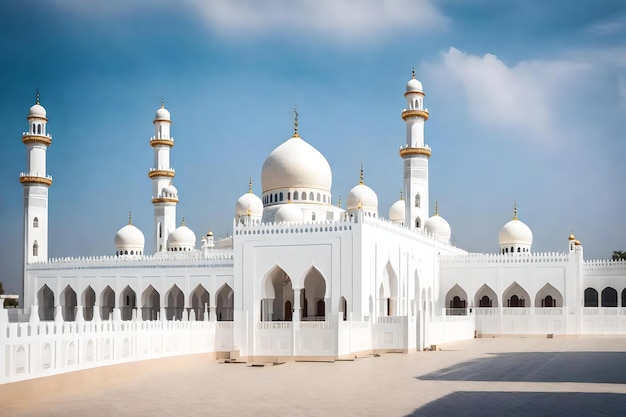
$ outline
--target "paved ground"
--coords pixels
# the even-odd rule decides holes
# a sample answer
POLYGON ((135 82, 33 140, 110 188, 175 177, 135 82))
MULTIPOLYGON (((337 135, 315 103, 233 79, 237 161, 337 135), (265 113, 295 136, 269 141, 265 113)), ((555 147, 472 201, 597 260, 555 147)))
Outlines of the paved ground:
POLYGON ((0 386, 0 416, 207 416, 214 415, 263 416, 433 416, 444 417, 483 416, 626 416, 626 339, 575 339, 501 338, 496 339, 479 339, 448 345, 442 351, 386 355, 336 363, 293 363, 261 368, 237 364, 220 364, 203 356, 194 356, 141 362, 86 371, 0 386))

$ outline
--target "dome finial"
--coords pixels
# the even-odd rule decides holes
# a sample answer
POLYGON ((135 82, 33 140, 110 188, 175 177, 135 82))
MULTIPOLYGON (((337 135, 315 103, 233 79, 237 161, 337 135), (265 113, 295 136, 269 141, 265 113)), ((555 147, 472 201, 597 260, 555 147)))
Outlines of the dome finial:
POLYGON ((248 192, 251 193, 252 193, 252 177, 249 177, 249 188, 248 192))
POLYGON ((435 216, 439 216, 438 209, 438 202, 436 199, 435 206, 435 216))
POLYGON ((39 105, 40 103, 40 94, 38 89, 37 87, 36 94, 36 104, 39 105))
POLYGON ((129 209, 129 217, 128 224, 131 225, 132 225, 132 211, 133 210, 129 209))
POLYGON ((413 65, 412 70, 412 79, 415 79, 415 69, 413 65))
POLYGON ((404 200, 404 194, 402 189, 401 188, 400 195, 400 200, 404 200))
POLYGON ((341 196, 339 196, 338 201, 338 207, 341 208, 342 203, 341 196))
POLYGON ((513 220, 518 220, 517 211, 517 205, 515 201, 514 204, 514 215, 513 220))
POLYGON ((363 163, 361 160, 360 171, 360 180, 359 184, 363 185, 364 183, 364 176, 363 163))
POLYGON ((164 105, 164 100, 162 97, 161 108, 165 108, 164 105))
POLYGON ((185 226, 185 219, 183 214, 182 219, 182 224, 180 225, 185 226))
POLYGON ((298 106, 294 105, 294 110, 293 110, 295 115, 294 120, 294 137, 299 137, 298 130, 298 117, 299 115, 297 111, 297 107, 298 106))

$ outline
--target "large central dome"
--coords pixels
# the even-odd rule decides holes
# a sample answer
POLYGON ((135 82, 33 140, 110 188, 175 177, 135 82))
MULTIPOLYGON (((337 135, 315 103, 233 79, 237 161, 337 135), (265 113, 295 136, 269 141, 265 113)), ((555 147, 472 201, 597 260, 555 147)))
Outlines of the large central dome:
POLYGON ((294 136, 273 150, 264 162, 262 170, 262 181, 263 193, 275 190, 299 188, 318 189, 329 193, 332 185, 332 174, 330 166, 324 156, 315 148, 298 136, 294 136))

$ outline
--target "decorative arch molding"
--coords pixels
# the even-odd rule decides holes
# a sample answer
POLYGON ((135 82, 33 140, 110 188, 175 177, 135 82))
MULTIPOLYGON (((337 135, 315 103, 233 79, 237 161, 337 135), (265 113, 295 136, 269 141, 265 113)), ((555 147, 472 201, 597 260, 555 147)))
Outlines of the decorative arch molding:
POLYGON ((601 295, 601 307, 618 307, 618 293, 613 287, 607 287, 602 290, 601 295))
POLYGON ((216 312, 218 321, 233 321, 234 299, 234 292, 228 283, 224 283, 216 293, 216 312))
POLYGON ((133 315, 133 311, 137 306, 137 296, 135 291, 129 284, 120 292, 119 304, 121 311, 121 316, 122 320, 131 320, 133 315))
POLYGON ((159 316, 160 308, 160 294, 152 285, 148 285, 148 286, 142 293, 141 299, 142 311, 142 319, 147 321, 154 320, 158 320, 159 316))
POLYGON ((330 298, 330 286, 327 282, 323 274, 316 266, 312 265, 307 269, 305 271, 301 277, 299 281, 303 282, 302 283, 302 288, 307 288, 307 282, 314 279, 320 279, 323 283, 324 289, 323 294, 323 298, 330 298))
POLYGON ((196 320, 200 321, 204 321, 205 305, 207 308, 211 306, 210 299, 210 293, 205 288, 202 284, 198 284, 189 296, 191 307, 194 312, 196 320))
POLYGON ((490 286, 485 283, 479 288, 475 294, 474 299, 474 307, 485 308, 494 307, 498 307, 499 303, 497 294, 495 292, 490 286))
POLYGON ((504 303, 504 307, 524 307, 526 308, 531 307, 531 300, 529 295, 527 291, 520 285, 515 281, 503 292, 502 298, 504 303))
POLYGON ((289 321, 292 317, 291 313, 294 302, 294 297, 293 284, 290 276, 280 265, 276 264, 266 273, 261 283, 260 317, 262 321, 289 321))
POLYGON ((589 287, 584 290, 584 307, 598 307, 598 291, 591 287, 589 287))
POLYGON ((534 307, 563 307, 563 297, 560 291, 559 291, 553 286, 549 283, 546 283, 536 294, 534 301, 534 307))
POLYGON ((63 320, 68 322, 75 321, 76 317, 77 297, 76 293, 71 286, 72 285, 67 285, 61 293, 60 298, 60 304, 62 307, 62 314, 63 320))
POLYGON ((325 320, 326 314, 326 299, 330 290, 321 272, 312 265, 306 272, 302 279, 303 283, 303 287, 300 294, 301 301, 302 317, 304 318, 313 317, 317 320, 325 320))
POLYGON ((287 280, 292 281, 289 275, 280 265, 276 264, 270 268, 263 277, 261 284, 261 299, 274 299, 276 295, 276 289, 275 291, 274 281, 278 278, 282 277, 285 282, 287 280))
POLYGON ((95 292, 91 286, 87 286, 83 292, 81 296, 81 304, 83 307, 83 316, 84 320, 89 321, 93 320, 94 316, 94 310, 96 298, 95 297, 95 292))
POLYGON ((175 284, 166 292, 165 297, 165 301, 166 305, 165 307, 167 320, 182 320, 184 309, 185 304, 185 300, 184 295, 181 289, 175 284))
POLYGON ((100 296, 101 316, 102 320, 109 320, 112 316, 113 309, 115 308, 115 291, 111 287, 107 285, 102 291, 100 296))

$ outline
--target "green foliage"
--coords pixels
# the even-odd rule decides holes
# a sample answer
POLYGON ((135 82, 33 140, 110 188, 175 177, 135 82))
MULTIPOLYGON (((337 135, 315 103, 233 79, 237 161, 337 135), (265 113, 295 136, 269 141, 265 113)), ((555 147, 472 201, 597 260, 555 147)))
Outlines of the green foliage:
POLYGON ((626 260, 626 252, 618 251, 614 251, 612 256, 612 260, 626 260))

